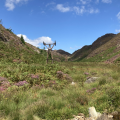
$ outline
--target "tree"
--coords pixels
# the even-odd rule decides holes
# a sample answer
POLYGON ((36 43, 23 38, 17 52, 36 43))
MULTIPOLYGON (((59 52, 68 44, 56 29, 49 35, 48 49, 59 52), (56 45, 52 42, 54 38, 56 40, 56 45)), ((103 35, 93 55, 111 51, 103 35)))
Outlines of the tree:
POLYGON ((21 34, 21 38, 20 38, 23 44, 25 44, 25 41, 22 35, 21 34))

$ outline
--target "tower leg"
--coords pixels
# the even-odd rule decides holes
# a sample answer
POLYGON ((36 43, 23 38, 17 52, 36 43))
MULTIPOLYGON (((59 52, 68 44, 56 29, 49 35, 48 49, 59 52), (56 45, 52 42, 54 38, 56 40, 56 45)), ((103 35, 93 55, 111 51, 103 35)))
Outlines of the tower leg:
POLYGON ((51 52, 52 63, 53 65, 53 56, 51 52))

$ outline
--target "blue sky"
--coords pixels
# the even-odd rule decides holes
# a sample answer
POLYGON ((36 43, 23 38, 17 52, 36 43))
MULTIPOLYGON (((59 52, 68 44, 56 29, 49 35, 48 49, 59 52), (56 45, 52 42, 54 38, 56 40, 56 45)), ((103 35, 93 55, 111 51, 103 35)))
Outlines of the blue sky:
POLYGON ((120 0, 0 0, 0 19, 2 19, 2 25, 6 28, 11 28, 14 33, 18 36, 24 35, 23 36, 25 40, 25 41, 41 49, 43 49, 44 45, 43 46, 43 41, 46 43, 53 43, 56 39, 56 46, 54 46, 53 50, 56 50, 61 49, 66 51, 70 53, 72 53, 85 45, 89 45, 93 43, 97 38, 108 33, 114 33, 116 34, 120 32, 120 0))

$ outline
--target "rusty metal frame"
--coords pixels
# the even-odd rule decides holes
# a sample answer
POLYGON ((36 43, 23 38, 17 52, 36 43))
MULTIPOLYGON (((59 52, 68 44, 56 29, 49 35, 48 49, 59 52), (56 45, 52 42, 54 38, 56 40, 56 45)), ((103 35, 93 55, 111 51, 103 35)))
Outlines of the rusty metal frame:
POLYGON ((49 44, 46 44, 43 40, 43 45, 46 46, 46 48, 48 49, 47 53, 47 57, 46 64, 48 64, 48 60, 52 60, 52 65, 53 63, 53 57, 52 52, 51 52, 53 47, 54 47, 54 44, 56 47, 56 40, 55 43, 49 44), (50 54, 52 59, 48 59, 48 58, 50 54), (47 45, 49 45, 49 46, 48 48, 47 45), (52 44, 53 46, 51 47, 52 44))

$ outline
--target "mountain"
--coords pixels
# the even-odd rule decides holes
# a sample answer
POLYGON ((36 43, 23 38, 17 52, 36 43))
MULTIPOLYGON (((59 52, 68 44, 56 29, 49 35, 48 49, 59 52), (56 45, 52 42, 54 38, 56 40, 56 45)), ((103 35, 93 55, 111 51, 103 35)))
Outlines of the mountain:
MULTIPOLYGON (((86 45, 71 54, 65 51, 60 49, 58 50, 52 50, 53 57, 54 61, 60 62, 63 61, 72 61, 91 62, 119 62, 120 60, 120 33, 116 34, 109 33, 102 36, 97 39, 90 45, 86 45)), ((21 38, 16 35, 12 32, 12 29, 7 29, 0 24, 0 59, 1 61, 14 62, 22 62, 30 64, 35 63, 41 64, 45 64, 46 62, 47 55, 47 51, 42 49, 40 49, 24 41, 25 40, 21 38)))
POLYGON ((52 50, 52 52, 53 56, 56 61, 68 61, 68 59, 71 54, 63 50, 59 49, 60 50, 52 50))
MULTIPOLYGON (((42 49, 40 49, 24 41, 24 38, 23 40, 12 32, 12 29, 7 29, 0 24, 0 59, 4 61, 13 62, 17 62, 34 63, 42 63, 40 64, 46 63, 47 53, 47 51, 42 49)), ((57 61, 63 61, 67 60, 65 54, 69 54, 68 53, 64 51, 60 50, 61 51, 62 51, 62 53, 60 52, 61 53, 54 51, 52 51, 54 60, 57 61)))
MULTIPOLYGON (((92 61, 90 62, 99 61, 97 62, 101 61, 105 61, 107 60, 110 61, 107 59, 112 59, 110 58, 115 56, 113 55, 117 55, 119 51, 118 47, 117 47, 119 43, 119 39, 120 39, 119 37, 120 33, 118 34, 108 33, 110 34, 106 34, 100 37, 96 40, 90 45, 86 45, 84 46, 80 49, 76 51, 70 56, 69 61, 92 61)), ((116 59, 119 57, 115 57, 116 59)))
POLYGON ((66 56, 70 56, 71 54, 61 49, 57 50, 57 53, 59 53, 66 56))

